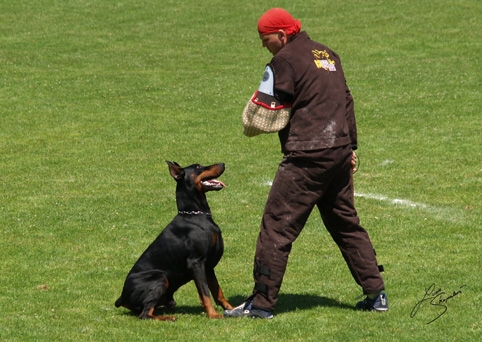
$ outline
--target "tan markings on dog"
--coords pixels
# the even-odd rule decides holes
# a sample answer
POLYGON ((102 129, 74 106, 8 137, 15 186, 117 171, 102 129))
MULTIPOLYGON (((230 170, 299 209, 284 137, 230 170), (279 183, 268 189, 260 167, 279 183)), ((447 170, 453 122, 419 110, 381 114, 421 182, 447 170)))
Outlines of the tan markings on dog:
POLYGON ((225 297, 219 284, 216 277, 208 277, 208 286, 213 296, 216 303, 216 304, 221 306, 226 310, 232 310, 233 307, 230 304, 225 297))
POLYGON ((154 312, 155 308, 151 308, 148 314, 148 317, 155 320, 164 321, 176 321, 176 318, 173 316, 160 316, 154 315, 154 312))
POLYGON ((200 192, 202 192, 202 179, 201 175, 203 174, 197 176, 197 178, 193 173, 190 177, 197 190, 200 192))
POLYGON ((206 311, 209 318, 212 318, 219 319, 224 317, 218 313, 217 312, 214 308, 212 304, 211 300, 209 296, 203 296, 199 299, 201 299, 201 303, 202 305, 206 311))

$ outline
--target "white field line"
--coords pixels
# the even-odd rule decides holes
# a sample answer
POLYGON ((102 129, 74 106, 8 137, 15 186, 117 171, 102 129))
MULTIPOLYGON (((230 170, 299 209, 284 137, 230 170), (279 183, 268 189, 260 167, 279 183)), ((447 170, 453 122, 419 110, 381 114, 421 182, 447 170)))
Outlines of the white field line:
POLYGON ((359 193, 355 192, 355 197, 357 197, 385 202, 396 206, 422 210, 427 213, 431 216, 438 220, 446 221, 454 223, 461 223, 464 219, 464 213, 461 212, 452 208, 445 208, 437 207, 404 199, 390 198, 384 195, 367 193, 359 193))
POLYGON ((394 198, 394 199, 388 197, 383 195, 366 193, 359 193, 355 192, 355 197, 359 197, 368 199, 372 199, 384 202, 390 203, 394 205, 399 205, 414 208, 430 209, 430 206, 427 205, 423 203, 419 203, 410 201, 410 200, 394 198))
MULTIPOLYGON (((367 193, 359 193, 355 192, 355 197, 357 197, 376 200, 393 204, 394 205, 399 205, 408 207, 417 208, 430 209, 430 206, 427 205, 422 203, 413 202, 409 200, 401 199, 396 199, 398 198, 393 199, 383 195, 367 193)), ((265 180, 264 185, 271 186, 272 186, 273 181, 266 181, 265 180)))
MULTIPOLYGON (((391 204, 395 206, 422 210, 439 220, 447 221, 455 223, 456 222, 462 222, 464 219, 464 214, 452 208, 442 208, 429 205, 424 203, 414 202, 410 200, 404 199, 395 198, 391 198, 387 196, 379 194, 367 193, 361 193, 355 192, 355 197, 356 197, 379 201, 391 204)), ((262 183, 267 186, 271 186, 273 181, 269 180, 270 181, 263 181, 262 183)))

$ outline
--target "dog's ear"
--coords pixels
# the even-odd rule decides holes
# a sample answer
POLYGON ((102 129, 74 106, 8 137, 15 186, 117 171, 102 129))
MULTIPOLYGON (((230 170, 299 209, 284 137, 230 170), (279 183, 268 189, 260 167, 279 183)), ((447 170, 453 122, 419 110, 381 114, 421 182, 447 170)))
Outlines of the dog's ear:
POLYGON ((183 178, 184 174, 184 171, 178 163, 174 162, 166 161, 169 167, 169 170, 171 175, 175 180, 179 180, 183 178))

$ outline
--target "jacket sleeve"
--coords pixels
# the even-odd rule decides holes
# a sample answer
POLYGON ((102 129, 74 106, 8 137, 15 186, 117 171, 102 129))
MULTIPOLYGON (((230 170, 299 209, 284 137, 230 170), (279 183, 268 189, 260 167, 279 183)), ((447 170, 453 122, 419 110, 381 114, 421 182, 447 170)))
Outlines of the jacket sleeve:
POLYGON ((352 149, 355 150, 357 149, 357 131, 355 115, 354 108, 354 100, 349 88, 346 84, 346 82, 345 81, 346 95, 346 111, 345 116, 347 124, 348 124, 349 132, 351 140, 352 149))
POLYGON ((273 71, 274 77, 274 89, 275 95, 280 102, 286 105, 291 105, 293 101, 294 93, 294 86, 295 88, 293 72, 291 65, 283 58, 276 58, 274 57, 269 64, 273 71))

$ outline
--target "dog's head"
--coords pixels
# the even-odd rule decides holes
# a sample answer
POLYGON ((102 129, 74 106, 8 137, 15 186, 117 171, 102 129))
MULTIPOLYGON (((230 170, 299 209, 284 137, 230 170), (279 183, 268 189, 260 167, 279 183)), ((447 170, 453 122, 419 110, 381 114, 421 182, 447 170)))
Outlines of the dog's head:
POLYGON ((223 163, 214 164, 209 166, 203 166, 199 164, 194 164, 184 168, 175 162, 166 161, 169 167, 170 174, 178 183, 182 182, 186 187, 193 186, 200 192, 217 191, 227 186, 224 183, 216 179, 221 176, 225 169, 225 164, 223 163))

